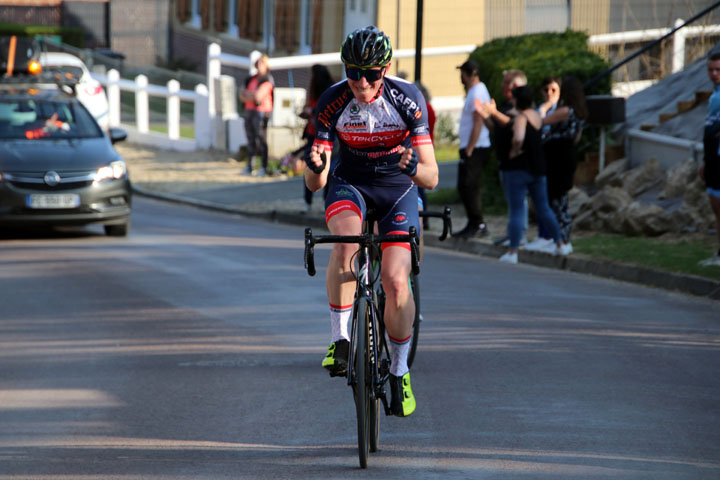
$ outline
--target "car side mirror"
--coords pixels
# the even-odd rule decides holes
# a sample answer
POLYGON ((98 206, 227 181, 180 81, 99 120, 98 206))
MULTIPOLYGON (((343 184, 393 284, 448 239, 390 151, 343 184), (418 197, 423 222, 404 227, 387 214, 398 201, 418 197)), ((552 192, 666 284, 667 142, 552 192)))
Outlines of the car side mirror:
POLYGON ((109 137, 112 144, 122 141, 126 140, 128 135, 124 129, 118 128, 109 128, 109 137))

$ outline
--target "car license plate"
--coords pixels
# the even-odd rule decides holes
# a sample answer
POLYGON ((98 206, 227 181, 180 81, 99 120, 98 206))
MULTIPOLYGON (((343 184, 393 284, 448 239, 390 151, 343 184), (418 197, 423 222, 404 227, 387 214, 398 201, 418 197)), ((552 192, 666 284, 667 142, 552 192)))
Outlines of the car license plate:
POLYGON ((40 209, 60 209, 75 208, 80 205, 80 199, 78 194, 33 194, 27 196, 27 205, 29 208, 40 209))

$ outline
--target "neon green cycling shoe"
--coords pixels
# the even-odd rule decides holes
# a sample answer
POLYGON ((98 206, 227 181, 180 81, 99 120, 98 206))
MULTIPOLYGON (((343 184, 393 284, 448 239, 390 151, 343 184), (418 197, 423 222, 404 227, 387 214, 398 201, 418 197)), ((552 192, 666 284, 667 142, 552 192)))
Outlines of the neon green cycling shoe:
POLYGON ((409 372, 400 377, 390 374, 390 385, 392 394, 391 403, 391 411, 396 416, 404 417, 408 416, 414 412, 416 408, 416 402, 412 391, 410 379, 410 374, 409 372))
POLYGON ((347 372, 347 367, 349 346, 349 342, 343 339, 332 343, 329 347, 328 352, 322 362, 322 366, 329 371, 331 377, 340 376, 346 376, 347 372))

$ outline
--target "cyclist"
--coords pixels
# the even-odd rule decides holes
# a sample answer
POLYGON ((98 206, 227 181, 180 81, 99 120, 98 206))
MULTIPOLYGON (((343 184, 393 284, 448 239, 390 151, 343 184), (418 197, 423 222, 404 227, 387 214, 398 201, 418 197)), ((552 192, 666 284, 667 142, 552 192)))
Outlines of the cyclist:
MULTIPOLYGON (((419 227, 417 187, 433 189, 438 183, 438 169, 429 132, 426 106, 423 96, 414 85, 398 78, 387 76, 392 56, 392 49, 389 37, 372 25, 350 33, 342 43, 341 56, 347 79, 335 84, 321 96, 318 107, 317 134, 308 159, 304 178, 309 189, 315 192, 329 183, 325 217, 330 232, 335 235, 360 235, 367 206, 375 209, 379 234, 408 234, 410 226, 419 227), (332 171, 322 155, 329 156, 337 138, 340 146, 340 159, 332 171)), ((382 281, 386 296, 384 318, 392 349, 390 381, 392 395, 391 408, 394 415, 407 416, 415 410, 415 401, 411 387, 407 360, 415 308, 407 281, 411 268, 409 243, 383 244, 382 281)), ((349 328, 355 285, 350 262, 357 249, 357 245, 335 244, 331 253, 326 278, 332 329, 332 342, 322 365, 333 375, 344 375, 347 367, 349 328)))

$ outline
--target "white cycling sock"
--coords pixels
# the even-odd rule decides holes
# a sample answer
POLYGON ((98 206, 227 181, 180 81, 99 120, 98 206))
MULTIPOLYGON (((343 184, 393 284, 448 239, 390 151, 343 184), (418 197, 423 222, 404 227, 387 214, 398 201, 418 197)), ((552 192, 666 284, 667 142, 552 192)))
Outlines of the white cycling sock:
POLYGON ((342 339, 349 340, 349 323, 352 310, 352 305, 344 306, 338 306, 330 304, 330 314, 332 331, 331 334, 331 342, 335 342, 342 339))
POLYGON ((407 360, 410 346, 411 335, 403 340, 399 340, 392 337, 388 336, 392 347, 392 353, 390 373, 398 377, 401 377, 410 371, 407 364, 407 360))

